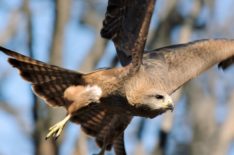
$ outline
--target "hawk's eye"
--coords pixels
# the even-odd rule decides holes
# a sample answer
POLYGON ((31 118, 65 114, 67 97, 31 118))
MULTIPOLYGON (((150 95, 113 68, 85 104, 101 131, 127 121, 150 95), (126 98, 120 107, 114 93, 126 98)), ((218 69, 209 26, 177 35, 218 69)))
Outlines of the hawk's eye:
POLYGON ((165 96, 160 95, 155 95, 155 98, 160 100, 165 98, 163 97, 165 96))

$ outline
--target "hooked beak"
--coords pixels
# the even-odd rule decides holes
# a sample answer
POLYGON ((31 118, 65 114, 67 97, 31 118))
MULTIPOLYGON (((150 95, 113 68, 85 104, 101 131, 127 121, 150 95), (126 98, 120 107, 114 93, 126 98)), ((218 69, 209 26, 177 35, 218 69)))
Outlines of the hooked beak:
POLYGON ((165 102, 166 104, 166 109, 170 110, 172 113, 174 109, 174 104, 171 98, 167 98, 165 102))
POLYGON ((169 104, 171 105, 168 105, 167 109, 171 111, 172 113, 174 110, 174 104, 169 104))

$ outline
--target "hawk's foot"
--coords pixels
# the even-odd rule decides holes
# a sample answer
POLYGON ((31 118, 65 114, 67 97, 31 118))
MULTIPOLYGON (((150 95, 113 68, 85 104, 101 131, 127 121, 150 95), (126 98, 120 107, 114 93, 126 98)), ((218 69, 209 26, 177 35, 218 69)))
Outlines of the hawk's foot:
POLYGON ((52 136, 53 138, 57 139, 60 135, 63 130, 64 127, 67 122, 70 118, 71 116, 69 115, 67 116, 61 121, 57 123, 53 126, 49 128, 49 133, 47 134, 45 140, 46 138, 46 140, 52 136))

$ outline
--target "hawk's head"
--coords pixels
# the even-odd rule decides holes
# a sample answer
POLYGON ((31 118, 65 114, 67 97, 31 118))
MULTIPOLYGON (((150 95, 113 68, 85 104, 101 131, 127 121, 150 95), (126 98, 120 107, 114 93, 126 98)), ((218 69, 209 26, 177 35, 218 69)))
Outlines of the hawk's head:
POLYGON ((174 104, 171 97, 166 93, 162 92, 156 90, 156 91, 151 92, 151 91, 145 94, 142 101, 142 105, 149 107, 149 109, 154 110, 161 110, 165 111, 169 110, 173 111, 174 107, 174 104))
MULTIPOLYGON (((128 98, 129 103, 138 109, 139 115, 141 116, 148 117, 152 118, 169 110, 173 111, 174 107, 174 104, 171 97, 166 93, 162 91, 160 91, 156 89, 152 89, 150 90, 146 90, 141 92, 134 95, 134 98, 128 98)), ((132 95, 131 97, 133 97, 132 95)))

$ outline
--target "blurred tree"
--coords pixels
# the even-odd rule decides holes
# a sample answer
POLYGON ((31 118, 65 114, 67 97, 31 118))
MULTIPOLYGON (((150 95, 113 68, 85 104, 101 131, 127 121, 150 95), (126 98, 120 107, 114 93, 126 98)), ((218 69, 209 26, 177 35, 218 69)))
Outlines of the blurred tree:
MULTIPOLYGON (((130 134, 137 142, 133 143, 127 135, 127 144, 135 144, 134 150, 126 151, 134 154, 181 155, 204 155, 215 154, 213 155, 227 154, 234 137, 234 126, 232 122, 234 111, 233 86, 228 84, 232 83, 232 79, 225 76, 221 76, 214 70, 208 71, 208 73, 189 83, 175 94, 175 100, 179 103, 173 114, 164 114, 160 125, 153 123, 149 125, 148 120, 142 119, 136 123, 132 123, 129 128, 136 129, 130 134), (152 135, 150 141, 157 139, 151 150, 147 150, 146 141, 147 129, 154 125, 160 129, 156 131, 157 136, 152 135), (227 114, 224 116, 217 115, 217 110, 221 110, 218 102, 225 102, 227 99, 227 104, 220 105, 226 108, 227 114), (183 128, 178 122, 182 122, 188 126, 191 134, 191 139, 183 132, 183 128), (221 99, 220 89, 220 85, 223 85, 226 94, 225 99, 221 99), (183 113, 181 116, 176 113, 183 113), (181 102, 186 104, 181 106, 181 102), (187 110, 181 112, 183 108, 187 110), (222 117, 222 121, 217 120, 222 117)), ((227 0, 166 0, 162 1, 158 0, 158 4, 156 8, 155 17, 149 34, 147 48, 152 49, 157 48, 174 43, 182 43, 201 38, 234 36, 232 28, 234 15, 222 19, 222 24, 219 24, 221 8, 224 15, 228 15, 226 10, 221 4, 228 3, 227 0)), ((65 36, 67 26, 71 20, 79 20, 77 30, 81 24, 93 33, 92 45, 86 55, 82 60, 79 70, 86 72, 93 70, 104 56, 108 42, 100 37, 99 32, 101 28, 107 1, 99 0, 95 1, 56 0, 51 2, 50 8, 54 10, 53 18, 54 18, 53 28, 49 57, 49 63, 62 66, 63 56, 68 54, 63 52, 71 49, 65 49, 65 36), (76 12, 79 10, 73 10, 75 3, 78 3, 82 13, 75 19, 71 19, 71 12, 76 12)), ((60 137, 57 142, 44 140, 48 127, 55 123, 65 115, 64 111, 59 109, 51 110, 49 108, 41 106, 40 100, 33 96, 31 112, 34 127, 31 136, 35 154, 52 155, 61 154, 61 148, 66 140, 66 138, 60 137)), ((38 37, 35 33, 35 26, 36 22, 33 21, 36 10, 33 10, 31 3, 35 1, 23 0, 19 8, 13 6, 10 10, 8 19, 3 29, 0 29, 0 45, 10 44, 12 40, 21 29, 19 28, 21 24, 25 22, 25 29, 27 36, 26 43, 30 56, 34 57, 36 53, 35 47, 35 41, 38 37), (23 12, 24 18, 21 17, 23 12)), ((78 138, 73 141, 70 147, 72 146, 72 154, 81 155, 93 153, 93 149, 87 141, 86 135, 81 132, 78 138)), ((0 109, 10 114, 15 117, 18 124, 23 128, 27 124, 23 118, 20 110, 15 108, 2 96, 0 90, 0 109)), ((0 88, 7 76, 4 71, 0 71, 0 88)), ((0 11, 11 4, 1 0, 0 11)), ((116 56, 112 58, 110 66, 116 66, 118 61, 116 56)), ((36 1, 39 5, 44 1, 36 1)), ((81 53, 73 53, 74 57, 81 53)), ((231 69, 227 72, 234 73, 231 69)), ((25 131, 25 135, 31 134, 25 131)), ((18 154, 24 154, 23 151, 18 154)), ((230 5, 234 3, 229 2, 230 5)))

